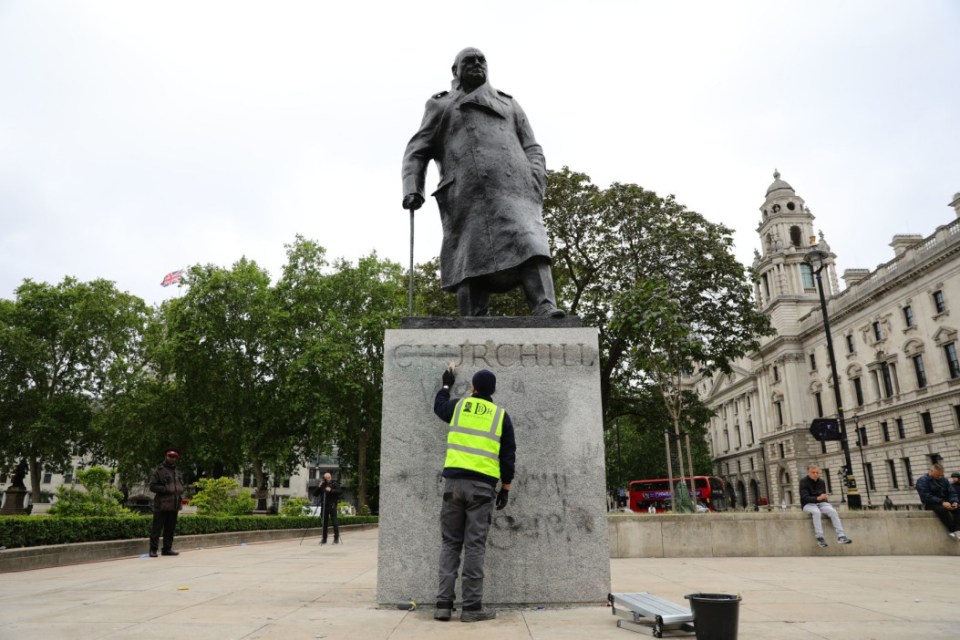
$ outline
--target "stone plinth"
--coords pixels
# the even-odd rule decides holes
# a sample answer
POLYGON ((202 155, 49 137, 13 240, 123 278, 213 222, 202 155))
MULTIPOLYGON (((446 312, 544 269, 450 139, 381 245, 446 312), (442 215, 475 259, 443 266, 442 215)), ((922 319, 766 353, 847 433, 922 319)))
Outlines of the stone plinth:
POLYGON ((4 492, 3 504, 0 510, 0 515, 22 515, 26 514, 26 510, 24 504, 27 491, 13 486, 4 492))
POLYGON ((566 326, 541 328, 499 327, 489 319, 485 325, 462 328, 437 327, 388 331, 385 338, 380 493, 380 526, 377 599, 380 604, 414 601, 429 603, 436 599, 443 480, 441 474, 445 454, 446 426, 432 411, 444 367, 452 360, 458 365, 453 397, 469 396, 472 374, 486 367, 499 377, 494 401, 504 407, 513 420, 517 442, 517 471, 506 510, 494 511, 485 564, 484 603, 495 605, 603 603, 610 586, 608 534, 606 516, 604 454, 596 329, 566 326))

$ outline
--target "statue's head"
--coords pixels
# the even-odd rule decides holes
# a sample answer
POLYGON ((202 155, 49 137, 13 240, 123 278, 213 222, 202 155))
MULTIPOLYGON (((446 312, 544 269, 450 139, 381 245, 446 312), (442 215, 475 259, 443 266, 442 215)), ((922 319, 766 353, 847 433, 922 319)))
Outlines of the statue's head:
POLYGON ((487 63, 484 55, 478 48, 468 47, 459 52, 456 57, 452 69, 454 79, 454 86, 468 92, 484 84, 487 80, 487 63))

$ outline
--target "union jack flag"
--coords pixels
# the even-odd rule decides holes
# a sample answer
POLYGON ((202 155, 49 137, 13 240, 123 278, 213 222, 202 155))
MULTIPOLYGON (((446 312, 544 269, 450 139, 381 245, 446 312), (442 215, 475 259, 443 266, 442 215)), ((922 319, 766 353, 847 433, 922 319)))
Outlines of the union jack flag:
POLYGON ((161 286, 166 287, 178 283, 182 278, 184 274, 182 270, 176 270, 165 275, 161 283, 161 286))

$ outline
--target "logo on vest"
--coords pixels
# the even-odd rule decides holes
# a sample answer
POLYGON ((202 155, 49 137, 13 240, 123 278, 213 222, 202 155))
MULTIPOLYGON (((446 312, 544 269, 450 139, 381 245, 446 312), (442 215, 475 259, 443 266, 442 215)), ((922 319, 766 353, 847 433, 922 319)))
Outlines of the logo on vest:
POLYGON ((474 407, 474 403, 468 401, 464 403, 463 413, 471 413, 475 415, 480 416, 490 413, 490 409, 486 405, 482 404, 476 404, 474 407))

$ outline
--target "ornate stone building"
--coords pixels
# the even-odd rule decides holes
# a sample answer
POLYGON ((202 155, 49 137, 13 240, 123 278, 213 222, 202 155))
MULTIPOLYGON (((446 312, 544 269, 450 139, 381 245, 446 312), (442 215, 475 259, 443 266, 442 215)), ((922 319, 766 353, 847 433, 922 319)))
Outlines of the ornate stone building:
POLYGON ((754 288, 759 309, 770 318, 777 335, 763 340, 760 350, 733 364, 733 374, 695 380, 696 392, 716 413, 708 429, 715 474, 726 480, 736 507, 751 507, 763 498, 774 504, 799 505, 798 482, 805 474, 807 462, 816 462, 836 502, 841 499, 843 456, 839 442, 819 443, 808 432, 813 418, 837 416, 819 297, 811 268, 802 259, 812 247, 828 252, 823 280, 854 472, 864 505, 880 506, 887 495, 898 505, 918 505, 914 482, 935 461, 943 462, 948 472, 960 469, 960 362, 957 343, 960 321, 960 193, 951 202, 957 217, 928 235, 896 235, 891 243, 895 257, 873 270, 847 269, 842 276, 845 286, 841 291, 832 253, 822 233, 814 236, 814 215, 790 185, 775 173, 762 206, 758 231, 763 244, 752 265, 759 279, 754 288))

